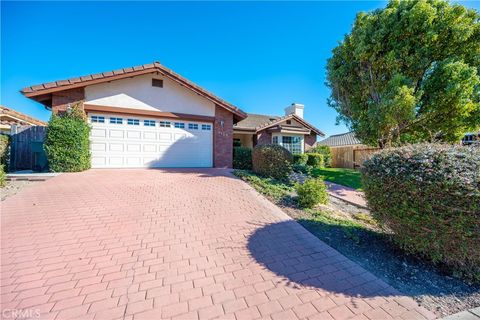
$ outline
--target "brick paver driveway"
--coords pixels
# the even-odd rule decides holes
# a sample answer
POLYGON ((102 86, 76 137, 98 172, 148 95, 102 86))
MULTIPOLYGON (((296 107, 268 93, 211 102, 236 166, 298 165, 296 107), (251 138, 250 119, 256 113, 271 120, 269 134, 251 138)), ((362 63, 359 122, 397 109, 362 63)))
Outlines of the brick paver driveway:
POLYGON ((3 318, 31 316, 54 319, 159 319, 163 318, 202 319, 218 318, 227 319, 343 319, 432 318, 434 314, 429 313, 323 243, 287 217, 244 183, 230 176, 227 171, 210 169, 196 172, 185 170, 93 170, 77 174, 65 174, 26 189, 2 203, 2 226, 1 297, 3 318))

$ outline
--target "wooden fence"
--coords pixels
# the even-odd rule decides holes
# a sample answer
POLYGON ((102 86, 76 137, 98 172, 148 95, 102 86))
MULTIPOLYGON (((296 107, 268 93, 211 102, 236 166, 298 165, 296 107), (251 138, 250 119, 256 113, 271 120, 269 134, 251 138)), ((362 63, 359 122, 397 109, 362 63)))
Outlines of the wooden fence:
POLYGON ((21 170, 27 170, 42 171, 47 169, 47 162, 46 155, 43 149, 43 144, 46 132, 46 127, 40 126, 12 126, 11 131, 10 156, 10 171, 21 170))
POLYGON ((364 145, 354 145, 356 146, 335 147, 331 147, 332 155, 332 167, 343 168, 348 168, 355 169, 362 166, 362 163, 367 159, 373 154, 379 150, 378 148, 374 148, 368 147, 364 145))

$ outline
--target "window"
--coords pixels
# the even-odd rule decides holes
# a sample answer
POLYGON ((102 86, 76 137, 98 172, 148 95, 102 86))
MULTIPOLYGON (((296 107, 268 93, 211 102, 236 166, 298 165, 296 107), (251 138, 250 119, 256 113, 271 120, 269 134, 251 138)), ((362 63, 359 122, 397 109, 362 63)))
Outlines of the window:
POLYGON ((121 124, 123 123, 123 119, 122 118, 110 117, 110 124, 121 124))
POLYGON ((185 124, 183 123, 175 122, 174 125, 175 128, 183 128, 181 129, 185 128, 185 124))
POLYGON ((278 144, 278 136, 273 136, 272 141, 273 144, 278 144))
POLYGON ((91 116, 91 122, 94 123, 105 123, 105 118, 102 116, 91 116))
POLYGON ((128 125, 139 125, 139 119, 128 119, 127 122, 128 125))
POLYGON ((290 125, 291 124, 291 120, 287 120, 286 123, 286 124, 290 125))
POLYGON ((188 125, 188 129, 194 130, 198 130, 198 124, 194 124, 190 123, 188 125))
POLYGON ((302 138, 298 136, 282 136, 282 146, 288 150, 293 154, 298 154, 302 152, 302 147, 301 142, 302 144, 302 138))
POLYGON ((154 128, 155 124, 155 121, 153 120, 144 120, 144 126, 153 126, 154 128))
POLYGON ((159 79, 152 79, 152 86, 155 87, 163 88, 163 80, 159 79))
POLYGON ((210 131, 211 129, 211 125, 209 124, 202 124, 201 127, 202 130, 205 130, 210 131))
POLYGON ((171 127, 171 123, 167 121, 160 121, 159 123, 160 127, 169 127, 167 128, 171 127))

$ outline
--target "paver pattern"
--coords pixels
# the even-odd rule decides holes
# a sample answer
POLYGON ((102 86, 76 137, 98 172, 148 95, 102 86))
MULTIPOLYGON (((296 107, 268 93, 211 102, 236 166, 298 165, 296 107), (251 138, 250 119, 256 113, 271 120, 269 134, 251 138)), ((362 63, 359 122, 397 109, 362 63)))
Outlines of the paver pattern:
MULTIPOLYGON (((35 311, 31 318, 50 319, 264 319, 431 319, 435 316, 320 241, 241 181, 233 177, 225 170, 207 169, 202 170, 92 170, 82 173, 64 174, 28 188, 2 202, 1 223, 1 299, 2 317, 10 319, 20 311, 35 311)), ((26 318, 24 313, 17 318, 26 318)))

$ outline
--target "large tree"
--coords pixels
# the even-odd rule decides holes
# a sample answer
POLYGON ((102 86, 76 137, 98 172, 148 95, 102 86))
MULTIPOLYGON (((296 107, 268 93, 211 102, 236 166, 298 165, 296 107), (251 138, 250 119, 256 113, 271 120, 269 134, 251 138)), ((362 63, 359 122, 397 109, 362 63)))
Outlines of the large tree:
POLYGON ((383 147, 408 142, 440 140, 445 141, 457 141, 465 132, 480 128, 480 15, 477 11, 441 0, 422 0, 418 1, 391 1, 386 8, 358 14, 352 30, 334 50, 327 67, 327 83, 331 89, 330 106, 336 109, 339 114, 338 120, 346 123, 365 144, 383 147))

